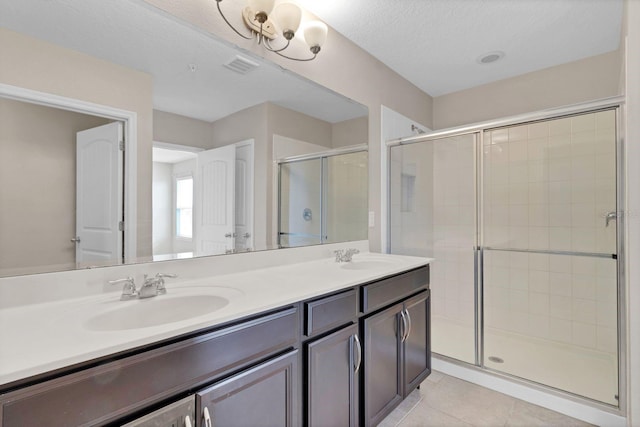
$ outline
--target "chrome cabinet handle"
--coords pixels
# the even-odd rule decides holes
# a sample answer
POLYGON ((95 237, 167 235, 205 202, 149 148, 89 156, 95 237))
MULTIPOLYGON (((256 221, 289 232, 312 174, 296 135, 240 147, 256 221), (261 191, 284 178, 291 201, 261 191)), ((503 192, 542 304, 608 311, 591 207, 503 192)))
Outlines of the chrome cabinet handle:
POLYGON ((618 215, 616 211, 610 211, 612 212, 608 212, 605 217, 605 227, 608 227, 611 220, 617 220, 618 215))
POLYGON ((408 325, 407 332, 406 331, 405 341, 410 336, 412 328, 412 323, 411 319, 410 314, 407 309, 404 309, 405 314, 406 312, 406 317, 408 325))
POLYGON ((402 319, 402 327, 401 342, 405 342, 405 341, 407 337, 407 332, 408 326, 406 317, 404 308, 400 313, 400 315, 402 319))
POLYGON ((355 346, 357 350, 357 359, 356 357, 357 362, 355 364, 354 370, 354 374, 357 374, 361 366, 362 358, 362 350, 361 343, 357 334, 353 334, 353 340, 355 344, 355 346))
POLYGON ((184 427, 192 427, 192 423, 190 419, 189 415, 186 415, 184 421, 184 427))
POLYGON ((81 241, 80 237, 78 236, 75 237, 69 240, 73 243, 80 243, 81 241))
POLYGON ((204 407, 203 414, 204 427, 212 427, 212 422, 209 411, 207 407, 204 407))

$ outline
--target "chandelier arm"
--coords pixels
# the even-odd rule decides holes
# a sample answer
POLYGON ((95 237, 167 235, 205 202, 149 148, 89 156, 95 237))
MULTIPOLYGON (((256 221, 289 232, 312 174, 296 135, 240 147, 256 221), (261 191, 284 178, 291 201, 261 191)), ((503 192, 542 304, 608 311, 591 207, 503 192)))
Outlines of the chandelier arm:
POLYGON ((265 38, 264 44, 266 49, 270 51, 271 52, 277 53, 282 51, 289 47, 290 43, 290 40, 287 40, 287 42, 285 46, 279 49, 276 49, 272 48, 270 41, 268 38, 265 38))
POLYGON ((309 58, 296 58, 288 56, 283 54, 278 51, 272 51, 275 53, 280 56, 290 60, 305 62, 307 61, 311 61, 317 58, 317 54, 313 54, 313 57, 309 58))
POLYGON ((216 2, 217 8, 222 18, 233 31, 243 38, 249 40, 253 38, 252 36, 248 36, 244 35, 237 30, 227 19, 221 9, 220 4, 221 0, 216 0, 216 2))

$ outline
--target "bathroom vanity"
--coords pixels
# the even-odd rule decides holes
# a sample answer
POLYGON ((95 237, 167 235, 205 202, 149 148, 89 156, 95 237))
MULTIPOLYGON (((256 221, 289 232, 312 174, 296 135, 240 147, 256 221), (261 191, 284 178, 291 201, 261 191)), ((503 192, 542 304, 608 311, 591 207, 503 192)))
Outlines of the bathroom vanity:
MULTIPOLYGON (((0 387, 0 426, 128 425, 221 426, 376 425, 430 374, 429 309, 429 259, 361 253, 348 264, 325 259, 183 282, 167 283, 168 293, 145 301, 117 301, 117 294, 86 297, 70 303, 61 300, 52 303, 58 313, 66 302, 66 313, 42 322, 62 325, 63 319, 73 319, 78 328, 58 332, 62 346, 70 333, 85 348, 77 363, 69 363, 53 349, 47 362, 47 343, 29 348, 42 352, 32 360, 31 376, 24 360, 24 372, 0 387), (165 309, 161 297, 175 304, 193 304, 212 296, 217 288, 227 303, 209 314, 143 327, 113 320, 139 309, 157 323, 163 322, 150 307, 165 309)), ((14 322, 30 307, 16 307, 0 311, 0 320, 14 322)), ((41 340, 54 330, 42 325, 41 340)), ((45 320, 47 307, 44 303, 39 309, 45 320)), ((3 370, 4 379, 12 376, 3 370)))

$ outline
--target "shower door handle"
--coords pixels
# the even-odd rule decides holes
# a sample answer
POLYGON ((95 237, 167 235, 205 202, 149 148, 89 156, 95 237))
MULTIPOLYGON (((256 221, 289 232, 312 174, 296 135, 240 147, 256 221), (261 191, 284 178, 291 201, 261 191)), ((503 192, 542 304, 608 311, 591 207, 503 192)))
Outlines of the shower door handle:
POLYGON ((615 220, 617 221, 618 216, 617 211, 610 211, 612 212, 608 212, 605 217, 605 227, 608 227, 611 220, 615 220))

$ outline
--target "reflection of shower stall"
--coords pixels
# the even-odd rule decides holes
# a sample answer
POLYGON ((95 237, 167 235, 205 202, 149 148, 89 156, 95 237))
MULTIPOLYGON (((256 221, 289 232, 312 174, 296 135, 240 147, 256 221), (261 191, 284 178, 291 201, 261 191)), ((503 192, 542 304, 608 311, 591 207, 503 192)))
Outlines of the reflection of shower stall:
POLYGON ((465 362, 484 369, 507 374, 614 407, 623 407, 624 375, 620 375, 621 363, 621 276, 622 221, 616 217, 621 208, 620 145, 617 134, 617 105, 600 105, 595 109, 533 119, 410 138, 403 142, 390 144, 390 252, 433 257, 432 272, 432 350, 453 363, 465 362))
POLYGON ((278 247, 292 247, 343 241, 367 239, 368 181, 367 167, 368 163, 367 152, 360 150, 353 152, 344 150, 294 157, 278 161, 278 247))

